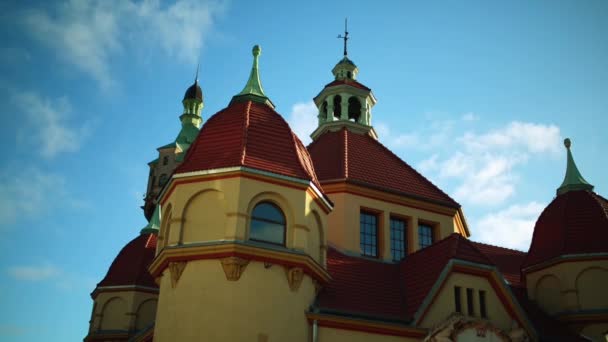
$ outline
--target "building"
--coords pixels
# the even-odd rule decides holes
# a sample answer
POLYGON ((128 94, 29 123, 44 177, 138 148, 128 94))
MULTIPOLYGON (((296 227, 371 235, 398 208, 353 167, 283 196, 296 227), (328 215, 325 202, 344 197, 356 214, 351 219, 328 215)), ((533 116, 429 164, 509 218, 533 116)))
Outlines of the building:
POLYGON ((245 88, 232 98, 228 106, 202 122, 203 93, 197 81, 186 91, 183 101, 182 128, 174 142, 158 148, 158 158, 151 163, 144 211, 150 223, 121 251, 91 295, 94 302, 87 341, 510 341, 602 341, 608 333, 608 200, 595 193, 576 168, 567 139, 567 174, 555 197, 537 220, 531 246, 527 253, 471 241, 462 206, 380 143, 372 123, 372 110, 377 101, 371 89, 358 81, 359 68, 345 54, 332 71, 335 78, 313 99, 319 109, 317 129, 311 134, 313 142, 306 148, 288 126, 262 88, 258 68, 260 47, 253 47, 253 67, 245 88))

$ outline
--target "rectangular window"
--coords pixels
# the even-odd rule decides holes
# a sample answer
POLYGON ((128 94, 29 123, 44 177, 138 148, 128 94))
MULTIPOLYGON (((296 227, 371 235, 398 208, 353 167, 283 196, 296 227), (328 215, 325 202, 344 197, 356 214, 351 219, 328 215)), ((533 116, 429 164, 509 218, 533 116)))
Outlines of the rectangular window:
POLYGON ((378 257, 378 216, 372 213, 361 211, 360 216, 360 246, 363 256, 378 257))
POLYGON ((418 230, 419 238, 419 245, 420 249, 430 246, 433 242, 433 229, 430 225, 426 224, 419 224, 418 230))
POLYGON ((474 300, 473 295, 474 295, 473 290, 472 288, 467 288, 466 292, 467 298, 467 306, 468 314, 469 316, 473 316, 475 315, 474 308, 474 303, 473 305, 474 300))
POLYGON ((485 291, 480 290, 479 293, 479 300, 480 310, 480 314, 482 318, 487 318, 486 304, 486 300, 485 291))
POLYGON ((406 221, 398 218, 390 217, 391 251, 393 261, 398 261, 402 259, 406 256, 407 252, 407 228, 406 221))
POLYGON ((455 312, 462 313, 461 300, 461 287, 457 286, 455 286, 454 289, 455 307, 455 312))

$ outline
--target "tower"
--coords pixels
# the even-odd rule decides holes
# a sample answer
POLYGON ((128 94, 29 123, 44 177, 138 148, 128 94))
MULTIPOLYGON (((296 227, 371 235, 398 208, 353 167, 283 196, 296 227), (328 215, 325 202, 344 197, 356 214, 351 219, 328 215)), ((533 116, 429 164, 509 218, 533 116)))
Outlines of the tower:
POLYGON ((563 141, 567 150, 567 165, 564 180, 556 191, 557 195, 541 214, 535 225, 531 246, 522 267, 522 273, 526 281, 528 297, 536 302, 545 313, 557 317, 572 330, 597 340, 603 340, 608 330, 608 320, 604 314, 608 308, 608 213, 608 200, 593 191, 594 187, 584 179, 575 163, 572 155, 570 138, 563 141))
POLYGON ((158 158, 148 163, 150 169, 146 194, 143 207, 146 218, 150 219, 156 205, 156 198, 174 170, 182 161, 188 149, 193 142, 198 134, 202 119, 201 113, 204 106, 202 90, 198 82, 198 67, 194 83, 186 90, 182 101, 183 112, 180 116, 181 128, 176 138, 170 143, 157 148, 158 154, 158 158))
POLYGON ((310 330, 304 313, 314 300, 317 289, 330 279, 325 267, 327 214, 333 209, 320 187, 308 152, 265 94, 260 81, 258 65, 261 48, 254 45, 251 73, 244 89, 232 98, 227 107, 214 115, 205 123, 182 163, 176 169, 159 198, 162 216, 155 260, 149 270, 160 286, 159 308, 154 333, 154 341, 179 341, 196 340, 202 337, 207 341, 275 341, 306 340, 310 330))
POLYGON ((376 139, 377 135, 371 123, 371 110, 377 101, 370 88, 367 87, 357 81, 359 70, 355 63, 348 58, 347 49, 348 31, 345 29, 345 35, 338 38, 344 38, 344 56, 335 66, 332 70, 334 77, 334 81, 328 83, 318 95, 313 99, 318 109, 318 127, 311 135, 313 140, 322 134, 327 131, 335 131, 345 128, 350 130, 367 134, 376 139))

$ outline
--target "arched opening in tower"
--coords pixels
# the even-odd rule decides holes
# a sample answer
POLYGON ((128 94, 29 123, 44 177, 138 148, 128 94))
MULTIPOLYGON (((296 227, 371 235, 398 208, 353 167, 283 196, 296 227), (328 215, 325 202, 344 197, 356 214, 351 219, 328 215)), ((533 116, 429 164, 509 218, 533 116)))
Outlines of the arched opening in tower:
POLYGON ((341 115, 342 110, 341 109, 341 102, 342 100, 340 95, 336 95, 333 100, 334 108, 334 117, 338 118, 339 119, 341 115))
POLYGON ((359 119, 361 115, 361 107, 362 107, 360 102, 359 99, 354 96, 349 98, 348 105, 348 117, 350 121, 359 122, 359 119))
POLYGON ((324 101, 321 107, 321 113, 320 111, 321 117, 321 119, 326 120, 327 118, 327 109, 328 105, 327 101, 324 101))

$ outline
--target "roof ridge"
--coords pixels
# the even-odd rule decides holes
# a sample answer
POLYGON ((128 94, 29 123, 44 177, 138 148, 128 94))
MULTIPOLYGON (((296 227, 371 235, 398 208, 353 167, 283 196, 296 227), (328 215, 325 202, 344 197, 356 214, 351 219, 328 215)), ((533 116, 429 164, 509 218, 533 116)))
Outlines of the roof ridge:
MULTIPOLYGON (((457 235, 461 237, 462 238, 458 238, 459 242, 459 243, 463 240, 466 242, 463 242, 472 248, 478 253, 482 256, 482 258, 486 260, 490 264, 496 266, 496 265, 493 260, 492 260, 484 253, 476 247, 474 243, 466 238, 462 237, 460 234, 457 235)), ((456 234, 458 233, 453 233, 456 234)))
POLYGON ((485 246, 489 246, 494 248, 498 248, 514 252, 523 254, 527 254, 527 252, 521 251, 516 249, 500 246, 494 245, 473 240, 470 240, 471 243, 485 246))
POLYGON ((245 115, 245 119, 243 125, 243 131, 242 150, 241 159, 240 161, 241 165, 245 165, 246 152, 247 148, 248 134, 250 116, 250 112, 251 106, 252 101, 248 100, 250 101, 247 101, 246 109, 244 115, 245 115))
POLYGON ((444 244, 450 241, 454 235, 460 235, 456 233, 453 233, 448 236, 424 248, 416 250, 415 252, 411 253, 404 258, 398 264, 402 264, 412 257, 415 256, 419 255, 423 252, 428 251, 426 250, 431 250, 437 246, 443 244, 444 244))
POLYGON ((444 195, 455 204, 460 208, 461 206, 460 204, 431 181, 419 172, 413 167, 403 160, 383 144, 378 140, 372 138, 368 136, 368 138, 374 141, 375 142, 391 155, 394 159, 396 159, 403 164, 412 170, 417 175, 422 179, 427 182, 434 188, 444 195))

